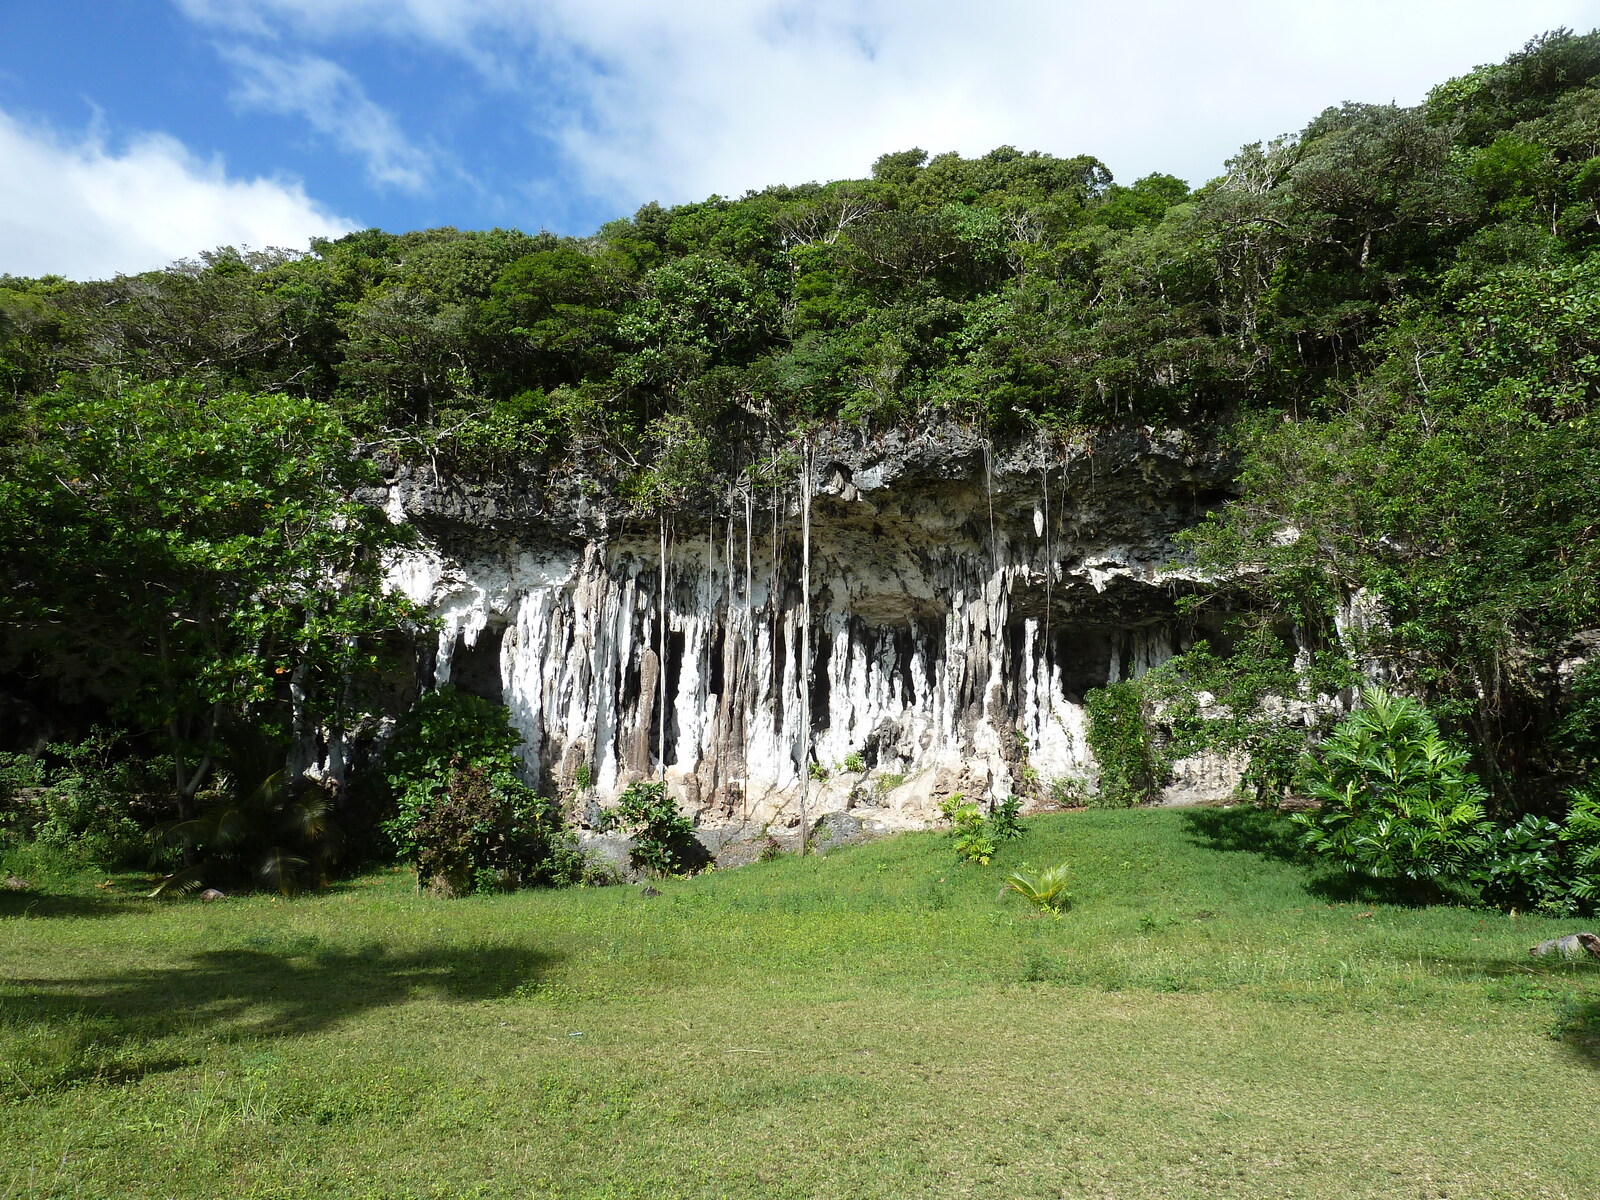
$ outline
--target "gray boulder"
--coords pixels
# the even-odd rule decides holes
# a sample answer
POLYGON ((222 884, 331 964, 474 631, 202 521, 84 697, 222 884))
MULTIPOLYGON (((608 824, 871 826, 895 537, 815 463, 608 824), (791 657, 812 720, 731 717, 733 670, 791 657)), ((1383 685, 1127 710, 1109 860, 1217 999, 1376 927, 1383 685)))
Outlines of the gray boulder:
POLYGON ((1538 956, 1558 955, 1566 959, 1582 958, 1588 955, 1600 960, 1600 937, 1591 932, 1579 932, 1545 941, 1531 948, 1530 955, 1538 956))

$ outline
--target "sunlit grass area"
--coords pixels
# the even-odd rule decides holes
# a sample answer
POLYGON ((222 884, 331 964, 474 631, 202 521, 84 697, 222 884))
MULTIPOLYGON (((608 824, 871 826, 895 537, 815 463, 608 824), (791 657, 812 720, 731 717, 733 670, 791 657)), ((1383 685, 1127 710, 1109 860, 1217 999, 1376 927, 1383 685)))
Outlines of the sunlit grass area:
POLYGON ((158 903, 84 877, 0 900, 0 1196, 440 1197, 1594 1197, 1600 1172, 1592 1119, 1600 1107, 1600 969, 1528 957, 1534 942, 1584 926, 1469 909, 1378 904, 1287 860, 1276 819, 1244 809, 1071 814, 1038 818, 987 867, 955 866, 948 838, 929 833, 659 885, 659 897, 620 887, 442 901, 418 895, 406 873, 371 874, 318 897, 158 903), (1070 862, 1074 904, 1058 921, 998 893, 1007 871, 1070 862))

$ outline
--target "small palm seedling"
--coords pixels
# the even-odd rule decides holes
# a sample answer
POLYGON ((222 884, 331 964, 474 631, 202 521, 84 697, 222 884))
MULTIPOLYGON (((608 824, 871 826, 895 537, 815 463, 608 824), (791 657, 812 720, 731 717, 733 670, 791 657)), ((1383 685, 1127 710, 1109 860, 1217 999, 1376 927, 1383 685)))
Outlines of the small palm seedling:
POLYGON ((161 879, 151 896, 175 896, 207 886, 262 887, 288 895, 325 884, 341 846, 328 793, 310 779, 289 779, 283 766, 284 748, 253 730, 229 733, 220 750, 222 787, 198 814, 155 831, 157 862, 181 851, 185 862, 161 879))
POLYGON ((997 898, 1003 898, 1007 892, 1017 892, 1042 914, 1047 912, 1058 918, 1070 904, 1070 894, 1067 890, 1068 868, 1067 863, 1060 863, 1033 874, 1022 871, 1013 872, 1008 876, 997 898))
POLYGON ((259 886, 287 895, 325 884, 340 843, 331 822, 331 805, 325 791, 305 781, 287 782, 281 769, 264 778, 240 798, 224 793, 193 818, 164 827, 156 833, 158 852, 186 849, 192 861, 162 878, 150 896, 157 897, 186 893, 207 885, 259 886))

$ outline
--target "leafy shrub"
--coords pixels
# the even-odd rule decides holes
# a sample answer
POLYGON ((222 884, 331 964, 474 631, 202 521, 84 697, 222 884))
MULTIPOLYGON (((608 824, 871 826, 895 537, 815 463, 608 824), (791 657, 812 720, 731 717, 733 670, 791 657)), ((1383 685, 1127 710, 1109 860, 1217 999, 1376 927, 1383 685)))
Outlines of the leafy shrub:
POLYGON ((1041 913, 1048 912, 1057 917, 1070 905, 1070 894, 1067 890, 1069 875, 1068 864, 1062 862, 1033 874, 1028 873, 1024 863, 1024 869, 1011 873, 1000 890, 999 899, 1009 892, 1016 892, 1041 913))
POLYGON ((1158 747, 1152 727, 1149 696, 1140 682, 1123 680, 1089 691, 1085 699, 1088 722, 1086 736, 1099 768, 1099 786, 1095 799, 1100 806, 1127 807, 1153 800, 1167 777, 1170 765, 1158 747))
POLYGON ((522 739, 511 729, 505 708, 447 685, 422 696, 400 723, 387 753, 387 779, 395 793, 396 812, 383 826, 400 852, 409 857, 415 854, 414 830, 428 804, 446 789, 451 773, 459 767, 481 767, 493 773, 514 777, 519 766, 517 751, 522 739))
POLYGON ((396 812, 383 827, 401 854, 417 863, 420 883, 443 894, 456 895, 484 887, 553 886, 596 881, 556 803, 540 797, 517 776, 520 736, 511 728, 506 708, 447 686, 424 696, 402 722, 388 756, 388 779, 396 794, 396 812))
POLYGON ((996 840, 977 803, 966 799, 961 793, 954 793, 939 804, 939 809, 942 816, 951 822, 957 860, 961 862, 975 862, 987 865, 997 849, 996 840))
POLYGON ((681 814, 676 803, 667 793, 665 782, 634 782, 620 796, 618 806, 603 813, 601 828, 627 830, 634 841, 632 859, 635 867, 657 875, 680 873, 697 869, 706 863, 705 851, 694 837, 692 822, 681 814))
POLYGON ((81 742, 48 744, 40 755, 0 754, 0 838, 15 842, 32 842, 50 848, 75 865, 119 866, 141 860, 148 852, 147 826, 160 815, 170 783, 162 777, 163 760, 148 761, 126 753, 120 733, 97 726, 81 742))
POLYGON ((859 774, 864 773, 867 768, 862 754, 858 752, 852 752, 843 759, 842 769, 847 772, 859 774))
POLYGON ((1499 907, 1558 912, 1570 911, 1571 897, 1561 858, 1561 826, 1544 816, 1529 814, 1510 826, 1492 827, 1484 834, 1482 849, 1473 880, 1479 884, 1483 901, 1499 907))
POLYGON ((419 880, 428 890, 447 897, 479 891, 507 890, 530 884, 563 885, 584 882, 588 877, 586 861, 564 820, 559 803, 539 796, 520 782, 482 767, 458 763, 452 770, 445 787, 425 805, 412 831, 419 880))
POLYGON ((1020 815, 1022 800, 1014 795, 993 804, 989 815, 985 817, 977 803, 967 799, 960 793, 954 793, 939 804, 939 810, 942 816, 952 824, 951 834, 955 842, 956 855, 959 862, 975 862, 987 865, 996 852, 1000 843, 1022 837, 1023 830, 1020 815))
POLYGON ((45 765, 37 755, 5 752, 0 754, 0 804, 11 803, 20 792, 43 786, 45 779, 45 765))
POLYGON ((1479 867, 1492 826, 1484 817, 1485 792, 1467 767, 1468 753, 1445 740, 1428 710, 1416 700, 1369 687, 1363 694, 1363 705, 1345 718, 1321 747, 1319 756, 1304 759, 1301 779, 1308 794, 1322 803, 1320 812, 1296 814, 1293 820, 1303 827, 1302 847, 1351 871, 1382 880, 1413 882, 1423 894, 1434 894, 1441 883, 1464 881, 1479 867))
POLYGON ((37 756, 29 754, 0 753, 0 846, 33 840, 34 833, 40 821, 40 813, 36 793, 45 783, 45 764, 37 756))
POLYGON ((1569 793, 1570 808, 1564 822, 1558 823, 1542 815, 1528 814, 1509 826, 1487 825, 1482 835, 1482 844, 1470 875, 1484 902, 1501 908, 1565 915, 1593 909, 1600 898, 1600 796, 1582 790, 1569 793))
POLYGON ((1019 839, 1024 833, 1020 812, 1022 804, 1022 799, 1014 795, 993 804, 988 820, 989 831, 996 842, 1000 842, 1019 839))
POLYGON ((1087 806, 1091 798, 1087 786, 1082 779, 1071 776, 1061 776, 1049 779, 1045 785, 1045 792, 1051 804, 1061 808, 1074 808, 1087 806))
POLYGON ((1504 908, 1515 908, 1564 915, 1592 909, 1600 898, 1600 797, 1591 791, 1579 790, 1569 793, 1570 806, 1565 821, 1559 824, 1544 816, 1529 814, 1507 827, 1493 827, 1485 834, 1481 857, 1474 876, 1485 902, 1504 908))
POLYGON ((1575 904, 1591 908, 1600 903, 1600 792, 1592 789, 1577 789, 1569 794, 1570 808, 1560 833, 1566 865, 1568 895, 1575 904))

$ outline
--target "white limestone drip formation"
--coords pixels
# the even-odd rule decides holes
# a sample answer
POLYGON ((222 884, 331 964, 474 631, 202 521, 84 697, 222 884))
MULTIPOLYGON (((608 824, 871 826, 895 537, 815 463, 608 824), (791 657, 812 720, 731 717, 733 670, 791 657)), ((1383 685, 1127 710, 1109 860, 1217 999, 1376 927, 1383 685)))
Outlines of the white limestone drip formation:
POLYGON ((924 824, 949 791, 1000 797, 1053 778, 1093 776, 1084 736, 1084 692, 1158 664, 1187 642, 1172 595, 1202 584, 1191 571, 1166 569, 1178 556, 1170 534, 1195 518, 1198 467, 1174 447, 1141 447, 1118 467, 1050 447, 1011 463, 981 443, 959 462, 945 455, 908 467, 912 452, 846 455, 819 446, 795 493, 783 493, 764 522, 754 487, 684 525, 707 534, 669 538, 668 523, 591 514, 576 538, 530 521, 498 533, 468 512, 443 522, 422 481, 397 484, 389 506, 418 522, 430 544, 393 565, 393 582, 441 619, 429 683, 455 683, 504 701, 525 740, 526 777, 546 791, 568 793, 582 775, 602 802, 636 779, 664 777, 685 807, 707 823, 795 819, 807 785, 806 747, 831 777, 816 784, 809 815, 855 806, 888 827, 924 824), (866 779, 843 767, 864 762, 866 779))

